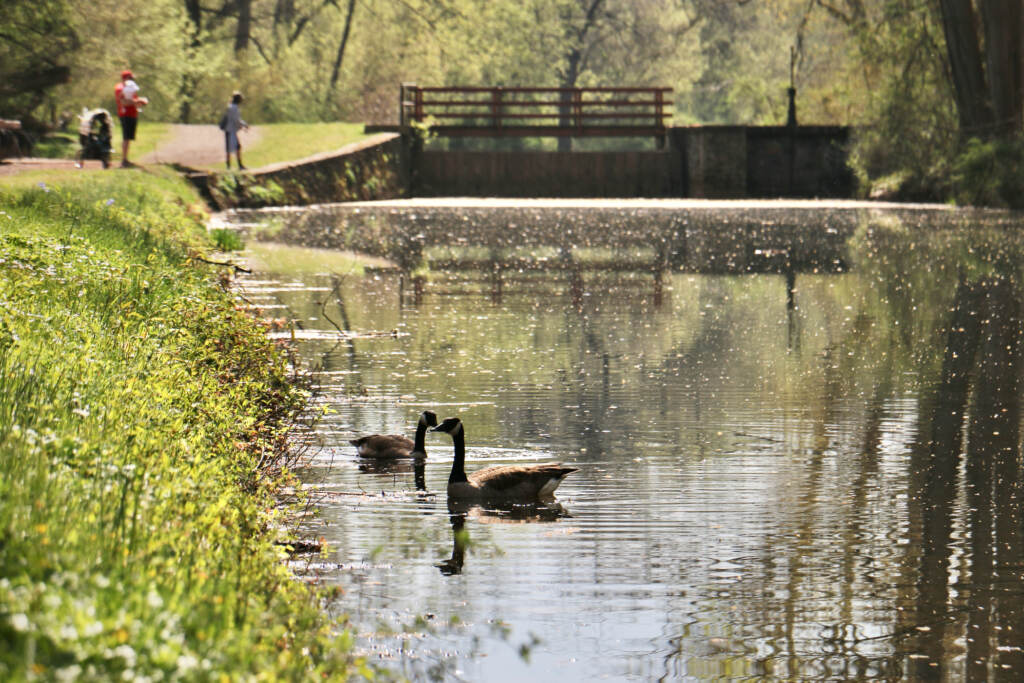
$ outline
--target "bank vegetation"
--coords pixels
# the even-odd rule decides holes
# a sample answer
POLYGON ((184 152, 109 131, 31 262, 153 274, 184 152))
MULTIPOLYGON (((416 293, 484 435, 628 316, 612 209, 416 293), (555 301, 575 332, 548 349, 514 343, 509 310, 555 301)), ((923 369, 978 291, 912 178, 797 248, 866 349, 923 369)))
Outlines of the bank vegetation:
POLYGON ((203 262, 210 248, 191 189, 171 174, 129 171, 8 182, 0 187, 0 677, 4 680, 310 680, 370 673, 352 653, 349 635, 335 631, 320 609, 325 596, 294 578, 285 561, 295 505, 281 502, 292 483, 287 435, 307 399, 292 379, 282 354, 221 282, 224 269, 203 262))

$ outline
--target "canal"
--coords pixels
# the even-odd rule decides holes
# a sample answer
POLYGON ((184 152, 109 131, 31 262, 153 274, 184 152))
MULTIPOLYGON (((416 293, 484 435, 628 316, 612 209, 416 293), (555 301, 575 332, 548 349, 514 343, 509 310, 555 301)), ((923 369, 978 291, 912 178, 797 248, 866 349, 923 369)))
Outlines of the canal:
MULTIPOLYGON (((352 624, 360 651, 413 680, 521 681, 786 679, 791 680, 1008 680, 1024 675, 1024 510, 1021 473, 1022 222, 1016 215, 935 211, 912 220, 903 212, 869 211, 838 231, 808 213, 773 254, 824 253, 827 257, 793 262, 773 257, 753 269, 749 261, 705 270, 675 258, 664 273, 603 267, 597 257, 581 270, 524 268, 521 249, 496 290, 493 271, 420 269, 414 292, 408 275, 385 267, 360 272, 339 252, 249 241, 255 274, 242 283, 245 298, 282 324, 276 335, 292 340, 301 366, 316 371, 321 419, 307 436, 309 463, 301 474, 318 508, 303 533, 327 539, 328 554, 295 558, 296 570, 343 589, 331 611, 352 624), (360 460, 349 440, 368 433, 412 433, 420 411, 460 417, 466 426, 467 468, 558 461, 580 468, 560 485, 555 506, 449 510, 445 489, 453 448, 446 434, 427 434, 425 464, 360 460)), ((472 248, 461 236, 436 261, 450 263, 451 247, 472 248)), ((426 250, 447 226, 434 222, 426 250)))

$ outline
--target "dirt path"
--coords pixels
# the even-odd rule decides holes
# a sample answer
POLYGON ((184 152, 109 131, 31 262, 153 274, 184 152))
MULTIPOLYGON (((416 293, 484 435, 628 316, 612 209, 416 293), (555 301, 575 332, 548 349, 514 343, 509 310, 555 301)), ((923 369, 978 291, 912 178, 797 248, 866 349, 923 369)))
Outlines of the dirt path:
MULTIPOLYGON (((165 141, 153 152, 144 156, 138 161, 142 164, 159 163, 175 163, 196 168, 223 165, 225 160, 224 143, 224 133, 215 125, 202 125, 174 124, 169 138, 165 141)), ((248 129, 240 132, 240 140, 243 147, 243 162, 245 159, 244 149, 258 142, 262 133, 257 125, 248 129)))
MULTIPOLYGON (((171 135, 152 152, 134 160, 141 165, 164 163, 175 163, 194 168, 223 167, 225 158, 224 149, 224 133, 215 125, 172 124, 171 135)), ((74 161, 65 159, 11 158, 0 160, 0 176, 11 175, 26 170, 75 169, 74 161)), ((257 125, 240 132, 240 140, 243 146, 243 162, 245 159, 245 148, 250 147, 261 139, 261 131, 257 125)), ((84 170, 103 170, 99 160, 86 160, 83 166, 84 170)), ((114 138, 115 149, 119 151, 120 139, 119 132, 114 138)), ((117 166, 116 158, 112 168, 117 166)))

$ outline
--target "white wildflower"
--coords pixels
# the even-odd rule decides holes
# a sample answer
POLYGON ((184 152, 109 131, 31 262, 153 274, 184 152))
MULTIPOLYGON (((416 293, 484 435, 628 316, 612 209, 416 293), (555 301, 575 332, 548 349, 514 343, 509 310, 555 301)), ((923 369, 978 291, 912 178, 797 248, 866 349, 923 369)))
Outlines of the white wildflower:
POLYGON ((130 668, 134 666, 136 662, 136 654, 133 648, 126 644, 122 644, 113 650, 113 655, 124 660, 126 667, 130 668))
MULTIPOLYGON (((159 594, 151 590, 148 594, 146 599, 147 601, 147 605, 153 609, 157 609, 163 606, 164 603, 162 599, 159 594)), ((127 466, 123 469, 129 470, 129 468, 134 466, 127 466)))
POLYGON ((30 623, 27 616, 23 613, 17 613, 10 616, 9 622, 14 630, 20 632, 24 632, 28 630, 30 626, 30 623))
POLYGON ((76 664, 67 667, 56 669, 54 672, 56 680, 64 682, 71 682, 79 680, 83 671, 80 666, 76 664))
POLYGON ((177 658, 176 663, 177 669, 182 672, 191 670, 197 667, 199 663, 198 659, 192 655, 188 654, 182 654, 177 658))

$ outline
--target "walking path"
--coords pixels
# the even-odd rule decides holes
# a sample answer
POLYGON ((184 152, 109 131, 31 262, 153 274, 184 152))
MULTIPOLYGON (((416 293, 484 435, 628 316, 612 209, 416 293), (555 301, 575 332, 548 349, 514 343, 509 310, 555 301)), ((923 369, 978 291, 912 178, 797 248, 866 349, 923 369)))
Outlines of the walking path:
MULTIPOLYGON (((212 167, 222 167, 225 159, 223 132, 215 125, 174 124, 171 128, 171 134, 152 152, 135 160, 141 165, 164 163, 175 163, 194 168, 212 167)), ((20 158, 0 159, 0 176, 10 175, 28 170, 75 169, 74 161, 68 159, 20 158)), ((250 148, 261 139, 260 126, 255 126, 241 132, 240 137, 244 150, 250 148)), ((102 163, 97 160, 84 160, 83 170, 102 170, 102 163)), ((114 137, 115 150, 119 150, 120 139, 119 134, 114 137)), ((117 167, 116 157, 112 169, 117 167)))
MULTIPOLYGON (((175 163, 195 168, 223 165, 225 160, 224 134, 217 125, 207 124, 198 125, 184 124, 174 124, 171 128, 171 135, 153 152, 140 158, 140 164, 163 163, 175 163)), ((257 125, 240 132, 240 138, 243 148, 243 161, 245 149, 250 148, 261 139, 261 131, 257 125)))

